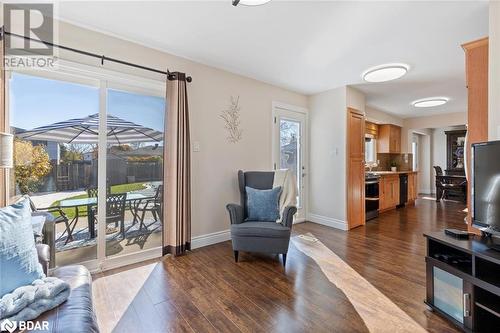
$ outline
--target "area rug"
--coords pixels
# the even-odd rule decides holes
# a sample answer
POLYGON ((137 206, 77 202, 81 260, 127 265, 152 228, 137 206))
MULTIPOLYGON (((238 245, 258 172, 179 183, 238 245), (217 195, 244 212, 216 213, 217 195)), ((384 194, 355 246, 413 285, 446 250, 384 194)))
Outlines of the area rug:
MULTIPOLYGON (((57 242, 55 243, 57 252, 65 251, 73 249, 96 245, 97 239, 95 238, 90 238, 88 227, 73 231, 73 240, 65 244, 67 237, 65 234, 62 238, 60 233, 56 235, 57 242)), ((152 233, 161 232, 162 226, 160 221, 151 221, 145 222, 147 228, 142 227, 142 229, 139 228, 141 222, 132 223, 132 221, 125 221, 125 239, 134 244, 134 239, 139 238, 143 239, 152 233)), ((122 241, 122 236, 117 227, 117 232, 111 233, 106 235, 106 242, 117 241, 122 241)))
POLYGON ((342 291, 348 299, 364 322, 370 332, 403 332, 414 333, 427 331, 423 328, 388 298, 365 279, 319 240, 308 232, 307 234, 293 237, 292 242, 297 249, 315 261, 330 282, 342 291))

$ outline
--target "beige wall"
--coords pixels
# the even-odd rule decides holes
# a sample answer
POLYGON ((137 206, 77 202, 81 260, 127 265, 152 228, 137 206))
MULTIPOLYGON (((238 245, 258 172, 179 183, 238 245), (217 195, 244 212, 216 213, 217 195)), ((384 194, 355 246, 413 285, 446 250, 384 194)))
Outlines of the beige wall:
POLYGON ((402 127, 403 125, 403 119, 399 117, 392 115, 371 107, 367 106, 366 107, 366 119, 369 121, 380 124, 393 124, 402 127))
POLYGON ((366 109, 366 106, 365 95, 361 92, 351 87, 347 86, 346 89, 346 102, 347 106, 363 113, 365 113, 366 109))
POLYGON ((403 123, 402 134, 401 142, 402 152, 411 152, 411 147, 412 135, 413 131, 418 129, 437 128, 451 126, 456 126, 466 124, 467 120, 467 116, 466 112, 460 112, 458 113, 451 113, 432 116, 409 118, 404 119, 403 123))
MULTIPOLYGON (((193 77, 193 82, 188 85, 192 142, 200 142, 201 152, 192 152, 192 233, 194 237, 229 229, 229 221, 225 208, 226 203, 239 202, 236 173, 238 169, 249 170, 268 170, 272 167, 271 141, 272 101, 278 101, 307 108, 307 97, 303 95, 198 63, 136 44, 64 23, 59 26, 59 43, 69 46, 164 70, 168 69, 185 72, 193 77), (240 96, 241 116, 241 126, 243 130, 243 140, 236 145, 227 142, 223 123, 218 114, 228 107, 230 96, 240 96)), ((104 67, 121 71, 154 78, 163 79, 161 75, 152 74, 139 70, 135 70, 119 65, 105 64, 104 67)), ((69 53, 61 53, 60 57, 99 66, 99 61, 69 53)))
POLYGON ((347 97, 346 87, 342 87, 311 96, 309 100, 310 144, 310 163, 309 220, 337 227, 343 229, 347 228, 346 217, 346 157, 347 97))

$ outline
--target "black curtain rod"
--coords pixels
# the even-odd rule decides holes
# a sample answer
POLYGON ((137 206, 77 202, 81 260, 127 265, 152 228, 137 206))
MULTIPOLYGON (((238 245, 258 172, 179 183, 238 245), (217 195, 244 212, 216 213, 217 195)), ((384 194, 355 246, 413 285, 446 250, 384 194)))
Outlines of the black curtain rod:
MULTIPOLYGON (((177 79, 181 78, 181 75, 176 75, 177 72, 163 71, 156 69, 124 61, 119 59, 108 57, 90 52, 56 44, 49 42, 21 35, 6 31, 2 26, 1 31, 2 36, 3 34, 21 38, 28 40, 37 42, 42 43, 48 46, 56 47, 61 49, 99 59, 101 59, 101 65, 103 65, 105 61, 113 62, 127 66, 136 68, 157 73, 166 75, 168 79, 177 79)), ((185 79, 188 82, 192 82, 192 76, 186 76, 185 79)))

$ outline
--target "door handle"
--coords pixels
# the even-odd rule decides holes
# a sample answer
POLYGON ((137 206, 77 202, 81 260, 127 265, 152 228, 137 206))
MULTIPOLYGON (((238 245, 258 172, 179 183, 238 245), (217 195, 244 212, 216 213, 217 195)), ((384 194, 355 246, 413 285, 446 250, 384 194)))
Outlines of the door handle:
POLYGON ((464 293, 463 296, 463 315, 464 317, 468 317, 471 315, 470 310, 470 294, 468 293, 464 293))

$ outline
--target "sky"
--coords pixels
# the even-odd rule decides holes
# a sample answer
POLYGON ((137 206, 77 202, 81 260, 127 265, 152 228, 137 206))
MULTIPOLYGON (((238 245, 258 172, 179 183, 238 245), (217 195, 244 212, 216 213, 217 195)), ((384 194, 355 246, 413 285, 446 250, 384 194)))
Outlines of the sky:
MULTIPOLYGON (((65 120, 84 117, 98 113, 99 105, 99 93, 98 88, 94 87, 26 75, 13 72, 10 82, 10 121, 12 126, 27 130, 65 120)), ((142 95, 110 89, 108 93, 108 114, 133 122, 137 124, 163 132, 164 128, 164 118, 165 100, 159 97, 142 95)))

